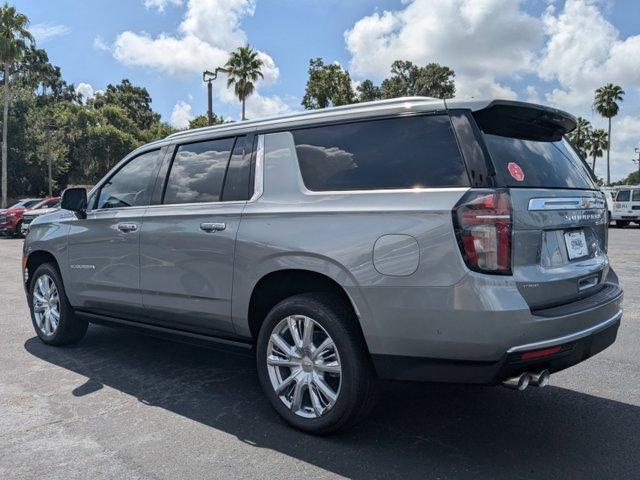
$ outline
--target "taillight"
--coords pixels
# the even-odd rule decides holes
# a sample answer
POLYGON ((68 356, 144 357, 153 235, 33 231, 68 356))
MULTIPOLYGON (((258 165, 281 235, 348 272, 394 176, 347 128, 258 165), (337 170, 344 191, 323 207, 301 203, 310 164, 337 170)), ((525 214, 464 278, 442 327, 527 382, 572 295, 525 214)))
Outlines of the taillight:
POLYGON ((506 190, 470 190, 458 203, 453 211, 453 217, 456 236, 465 262, 470 269, 478 272, 505 275, 511 274, 511 233, 512 219, 510 197, 506 190))

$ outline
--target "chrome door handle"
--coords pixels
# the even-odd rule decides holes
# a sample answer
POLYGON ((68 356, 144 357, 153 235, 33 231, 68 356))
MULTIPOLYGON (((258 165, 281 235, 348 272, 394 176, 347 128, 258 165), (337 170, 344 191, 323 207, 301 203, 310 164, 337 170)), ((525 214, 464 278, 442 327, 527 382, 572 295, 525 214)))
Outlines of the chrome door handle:
POLYGON ((209 233, 218 231, 222 231, 226 229, 226 224, 224 223, 201 223, 200 225, 200 229, 205 232, 209 233))
POLYGON ((134 232, 138 230, 138 225, 134 223, 122 223, 117 225, 118 230, 122 232, 123 233, 127 233, 134 232))

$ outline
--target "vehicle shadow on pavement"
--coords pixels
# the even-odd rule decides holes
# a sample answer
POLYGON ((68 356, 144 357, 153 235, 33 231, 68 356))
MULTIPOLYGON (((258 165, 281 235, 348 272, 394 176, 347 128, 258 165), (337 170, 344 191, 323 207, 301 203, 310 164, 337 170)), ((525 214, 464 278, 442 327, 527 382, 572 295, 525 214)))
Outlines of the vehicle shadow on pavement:
POLYGON ((25 343, 26 351, 38 358, 87 377, 87 382, 75 386, 70 394, 90 400, 92 393, 106 386, 136 397, 140 402, 162 408, 232 435, 257 448, 270 449, 349 478, 552 478, 637 478, 640 471, 640 407, 555 387, 528 390, 521 394, 501 388, 391 382, 382 382, 379 402, 369 418, 348 432, 328 437, 312 437, 291 429, 282 422, 265 399, 258 383, 252 354, 242 355, 144 336, 128 331, 92 326, 86 337, 78 346, 66 348, 47 347, 34 336, 25 343))

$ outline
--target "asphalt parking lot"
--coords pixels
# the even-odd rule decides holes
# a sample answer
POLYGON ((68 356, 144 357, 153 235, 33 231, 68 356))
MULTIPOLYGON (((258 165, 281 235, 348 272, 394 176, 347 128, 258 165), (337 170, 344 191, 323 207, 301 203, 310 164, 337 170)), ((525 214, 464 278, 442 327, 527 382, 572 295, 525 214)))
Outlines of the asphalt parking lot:
POLYGON ((149 337, 126 331, 93 326, 79 346, 58 348, 44 346, 33 332, 20 279, 21 240, 0 239, 0 467, 0 478, 94 479, 299 478, 537 478, 640 478, 640 228, 611 229, 610 231, 610 256, 625 289, 625 314, 617 342, 612 347, 584 363, 553 376, 551 387, 518 393, 498 387, 383 383, 379 403, 368 420, 349 432, 326 438, 311 437, 288 428, 273 412, 260 391, 252 357, 149 337))

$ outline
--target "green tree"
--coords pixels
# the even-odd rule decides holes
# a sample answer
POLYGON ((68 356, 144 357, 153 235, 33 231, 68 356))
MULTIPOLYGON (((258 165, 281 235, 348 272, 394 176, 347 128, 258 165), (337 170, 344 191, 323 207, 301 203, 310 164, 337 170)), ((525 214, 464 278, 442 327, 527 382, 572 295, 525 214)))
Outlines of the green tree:
MULTIPOLYGON (((189 122, 189 129, 201 128, 209 126, 208 119, 207 115, 198 115, 189 122)), ((213 116, 213 120, 212 125, 216 125, 224 123, 224 119, 222 117, 218 117, 214 112, 213 116)))
POLYGON ((603 152, 608 146, 608 134, 602 129, 596 129, 591 131, 587 140, 585 147, 592 158, 592 170, 595 172, 596 159, 603 156, 603 152))
POLYGON ((569 139, 575 147, 579 150, 583 157, 587 157, 588 151, 588 145, 592 129, 590 122, 584 118, 579 116, 577 119, 577 125, 575 129, 568 135, 569 139))
POLYGON ((378 100, 382 99, 382 93, 379 87, 375 85, 372 81, 367 79, 360 83, 356 88, 357 98, 359 102, 366 102, 378 100))
POLYGON ((611 136, 611 119, 618 114, 619 110, 618 102, 624 101, 623 100, 625 93, 620 86, 610 83, 598 88, 595 92, 595 100, 593 106, 596 111, 602 116, 608 119, 608 132, 607 136, 608 140, 607 147, 607 185, 610 185, 610 158, 611 136))
POLYGON ((381 85, 382 98, 395 98, 407 96, 426 96, 444 99, 451 98, 455 95, 455 72, 448 67, 440 65, 436 63, 429 63, 423 67, 419 67, 409 61, 401 60, 395 60, 391 66, 391 76, 383 81, 381 85))
POLYGON ((260 78, 264 78, 261 69, 263 65, 263 61, 258 56, 258 52, 252 49, 248 45, 243 47, 239 47, 236 51, 232 52, 225 66, 228 72, 227 87, 234 86, 234 92, 242 104, 242 120, 246 120, 245 111, 246 99, 255 91, 255 83, 260 78))
POLYGON ((351 83, 350 74, 337 63, 325 64, 321 57, 310 60, 308 72, 309 76, 307 82, 304 96, 301 103, 306 109, 317 109, 354 103, 355 97, 351 83))
POLYGON ((0 9, 0 60, 3 65, 4 78, 3 87, 4 106, 3 113, 2 150, 2 194, 1 207, 6 209, 7 203, 7 175, 8 135, 9 102, 10 98, 10 78, 12 65, 21 59, 27 49, 27 44, 33 42, 33 38, 27 29, 29 22, 28 18, 24 14, 18 13, 14 7, 6 3, 0 9))
POLYGON ((144 130, 149 128, 160 120, 160 115, 153 111, 151 107, 152 100, 150 95, 146 88, 134 86, 128 79, 123 79, 119 84, 115 85, 109 84, 104 93, 98 93, 90 103, 96 108, 99 109, 106 105, 113 105, 121 107, 140 130, 144 130))

